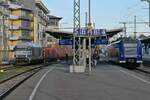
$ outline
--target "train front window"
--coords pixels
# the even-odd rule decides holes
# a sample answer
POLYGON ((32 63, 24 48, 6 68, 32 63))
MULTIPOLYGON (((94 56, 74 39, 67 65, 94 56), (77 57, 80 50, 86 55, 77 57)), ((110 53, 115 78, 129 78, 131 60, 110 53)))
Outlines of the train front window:
POLYGON ((15 55, 30 55, 31 53, 30 49, 22 48, 17 48, 15 51, 15 55))
POLYGON ((136 55, 137 51, 137 44, 132 43, 134 44, 132 44, 131 42, 130 44, 126 44, 124 45, 125 49, 125 54, 128 55, 136 55))

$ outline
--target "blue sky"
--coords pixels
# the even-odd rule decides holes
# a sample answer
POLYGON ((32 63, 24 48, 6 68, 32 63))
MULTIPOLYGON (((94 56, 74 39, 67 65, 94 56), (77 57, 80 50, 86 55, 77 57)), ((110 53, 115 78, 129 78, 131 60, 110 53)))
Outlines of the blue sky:
MULTIPOLYGON (((121 27, 123 26, 118 22, 125 21, 133 21, 135 15, 137 16, 137 20, 140 21, 148 21, 148 9, 144 9, 147 8, 148 8, 148 3, 144 2, 142 2, 139 0, 91 0, 92 4, 92 20, 95 24, 96 22, 96 28, 104 28, 111 29, 121 27)), ((75 0, 43 0, 44 4, 47 6, 50 11, 50 14, 63 17, 63 21, 62 19, 61 23, 66 23, 68 24, 62 24, 61 26, 65 27, 69 27, 73 26, 73 1, 75 0)), ((87 8, 88 0, 80 0, 81 2, 81 19, 82 27, 85 23, 85 13, 87 10, 87 8)), ((150 30, 148 26, 149 25, 137 25, 137 31, 141 32, 146 31, 146 32, 150 30)), ((128 31, 129 33, 133 31, 133 28, 128 28, 128 31)), ((128 25, 128 27, 133 27, 133 25, 128 25)))

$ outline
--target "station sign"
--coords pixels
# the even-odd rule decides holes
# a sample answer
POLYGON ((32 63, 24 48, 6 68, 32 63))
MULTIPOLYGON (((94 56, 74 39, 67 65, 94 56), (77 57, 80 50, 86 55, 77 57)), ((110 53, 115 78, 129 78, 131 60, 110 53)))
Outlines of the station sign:
POLYGON ((59 40, 59 45, 73 45, 73 40, 69 39, 61 39, 63 40, 59 40))
POLYGON ((74 29, 74 34, 78 36, 82 35, 80 36, 86 36, 90 34, 93 36, 106 36, 106 29, 92 29, 90 33, 88 30, 89 29, 81 28, 79 29, 74 29))
POLYGON ((94 43, 96 45, 107 45, 108 44, 108 40, 106 39, 97 39, 99 40, 95 40, 94 43))
POLYGON ((92 31, 92 35, 96 35, 105 36, 106 34, 106 30, 104 29, 93 29, 92 31))

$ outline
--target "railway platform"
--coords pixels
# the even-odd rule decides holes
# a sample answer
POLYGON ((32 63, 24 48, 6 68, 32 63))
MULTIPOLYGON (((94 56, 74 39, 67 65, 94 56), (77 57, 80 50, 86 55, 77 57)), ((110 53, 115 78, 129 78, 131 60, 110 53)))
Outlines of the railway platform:
POLYGON ((92 70, 92 74, 90 76, 87 74, 74 74, 69 73, 69 65, 64 63, 54 64, 49 66, 39 72, 18 87, 3 100, 149 100, 150 96, 150 81, 149 77, 142 75, 115 65, 107 64, 109 63, 98 64, 96 68, 92 70))

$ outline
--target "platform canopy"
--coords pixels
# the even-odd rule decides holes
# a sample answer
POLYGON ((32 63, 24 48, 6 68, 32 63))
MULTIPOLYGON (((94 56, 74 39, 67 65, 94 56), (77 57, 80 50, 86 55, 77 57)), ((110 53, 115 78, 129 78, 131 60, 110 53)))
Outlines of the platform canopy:
POLYGON ((117 29, 107 30, 107 37, 110 38, 117 34, 121 32, 123 32, 123 28, 119 28, 117 29))
POLYGON ((141 38, 142 43, 150 43, 150 36, 142 39, 141 38))
POLYGON ((74 33, 66 31, 54 30, 47 30, 46 33, 47 33, 54 37, 58 39, 67 38, 72 38, 73 34, 74 33))
MULTIPOLYGON (((50 34, 50 35, 55 37, 56 38, 60 39, 67 38, 73 38, 73 34, 74 33, 65 31, 55 30, 46 30, 46 33, 50 34)), ((107 37, 110 38, 119 33, 123 31, 123 28, 121 28, 117 29, 107 30, 106 33, 107 37)))

